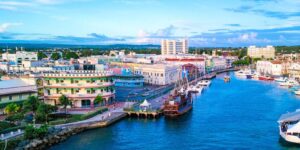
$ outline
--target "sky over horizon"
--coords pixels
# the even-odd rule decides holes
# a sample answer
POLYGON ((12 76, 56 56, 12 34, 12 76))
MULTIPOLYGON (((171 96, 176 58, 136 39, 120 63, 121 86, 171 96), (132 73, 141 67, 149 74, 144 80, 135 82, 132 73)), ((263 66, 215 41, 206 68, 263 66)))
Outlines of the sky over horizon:
POLYGON ((160 44, 160 39, 171 39, 188 38, 191 46, 214 47, 231 47, 256 45, 260 46, 271 45, 300 45, 300 0, 0 0, 0 43, 39 43, 62 44, 83 44, 94 45, 117 44, 160 44))

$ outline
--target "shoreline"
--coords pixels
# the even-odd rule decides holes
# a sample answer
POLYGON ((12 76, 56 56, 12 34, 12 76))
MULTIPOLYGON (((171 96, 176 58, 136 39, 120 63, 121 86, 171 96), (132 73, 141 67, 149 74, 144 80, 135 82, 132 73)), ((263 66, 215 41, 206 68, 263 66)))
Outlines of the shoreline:
MULTIPOLYGON (((112 118, 109 118, 109 120, 103 122, 98 120, 91 122, 83 122, 79 124, 71 123, 64 126, 65 125, 59 125, 55 127, 57 131, 58 130, 60 129, 60 131, 54 133, 49 135, 42 139, 35 139, 31 140, 28 144, 24 145, 22 145, 16 148, 17 150, 22 149, 28 150, 35 149, 48 149, 52 146, 60 143, 66 140, 73 135, 75 135, 85 131, 94 129, 99 128, 104 128, 109 126, 120 121, 129 115, 125 112, 112 112, 112 118), (115 116, 113 116, 113 115, 117 115, 115 116)), ((222 73, 234 71, 239 70, 238 68, 231 68, 223 70, 209 73, 214 73, 217 75, 222 73)), ((155 98, 159 98, 165 95, 161 95, 161 96, 155 98)), ((190 81, 193 82, 195 81, 190 81)))

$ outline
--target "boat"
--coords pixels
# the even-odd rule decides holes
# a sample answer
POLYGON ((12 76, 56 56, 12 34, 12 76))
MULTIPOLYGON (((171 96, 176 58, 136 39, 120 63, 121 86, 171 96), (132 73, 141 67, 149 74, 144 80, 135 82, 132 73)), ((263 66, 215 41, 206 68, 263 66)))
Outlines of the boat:
POLYGON ((226 75, 225 77, 224 75, 224 82, 230 82, 230 76, 226 75))
POLYGON ((198 93, 199 92, 197 88, 195 87, 197 86, 190 86, 186 89, 189 91, 193 93, 198 93))
POLYGON ((203 86, 199 85, 198 86, 197 84, 196 89, 199 91, 197 92, 201 94, 203 90, 203 86))
POLYGON ((289 79, 288 80, 284 82, 280 82, 279 85, 282 86, 286 86, 290 87, 295 86, 300 84, 295 80, 289 79))
POLYGON ((297 95, 300 95, 300 90, 298 90, 300 89, 296 90, 293 92, 297 95))
POLYGON ((183 81, 179 80, 178 83, 176 83, 174 90, 172 90, 168 98, 165 100, 164 104, 163 108, 164 106, 163 112, 166 117, 177 117, 184 114, 188 112, 192 109, 193 105, 193 103, 191 91, 188 90, 189 85, 188 82, 187 77, 185 76, 183 81))
POLYGON ((149 93, 144 93, 140 95, 144 96, 143 97, 149 96, 149 93))
POLYGON ((247 70, 240 70, 235 72, 235 75, 238 77, 244 78, 251 79, 253 74, 251 70, 249 69, 245 69, 247 70))
POLYGON ((192 99, 191 92, 186 90, 187 89, 182 88, 182 89, 173 91, 175 92, 172 93, 174 94, 170 94, 168 99, 165 101, 164 105, 164 109, 163 111, 165 116, 168 117, 177 117, 184 114, 192 109, 193 102, 192 99))
POLYGON ((268 81, 273 81, 275 79, 273 77, 269 76, 259 76, 258 78, 259 80, 268 81))
POLYGON ((211 82, 210 80, 202 80, 198 82, 197 85, 206 86, 210 86, 211 82))
POLYGON ((295 112, 284 114, 280 117, 278 121, 279 125, 279 133, 281 137, 281 138, 290 143, 300 144, 300 111, 298 110, 295 111, 295 112))
POLYGON ((275 78, 274 81, 279 82, 286 82, 287 80, 287 78, 285 77, 278 77, 280 78, 275 78))

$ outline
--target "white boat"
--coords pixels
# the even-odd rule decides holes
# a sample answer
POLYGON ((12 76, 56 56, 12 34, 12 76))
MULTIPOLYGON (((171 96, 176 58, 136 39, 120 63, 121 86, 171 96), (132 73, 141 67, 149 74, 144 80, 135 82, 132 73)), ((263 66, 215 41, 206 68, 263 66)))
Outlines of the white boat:
POLYGON ((280 82, 279 85, 282 86, 289 86, 289 87, 298 85, 299 84, 296 80, 290 79, 288 79, 288 80, 284 82, 280 82))
POLYGON ((211 82, 210 80, 202 80, 198 82, 197 85, 204 86, 210 86, 211 82))
POLYGON ((189 91, 193 93, 198 93, 198 90, 196 86, 190 86, 186 89, 189 91))
POLYGON ((299 89, 293 92, 297 95, 300 95, 300 90, 299 89))
POLYGON ((237 77, 248 78, 252 76, 253 75, 251 70, 249 69, 245 70, 240 70, 235 72, 235 74, 237 77))
POLYGON ((275 78, 274 81, 279 82, 286 82, 287 80, 287 78, 285 77, 278 77, 280 78, 275 78))
POLYGON ((197 85, 196 88, 199 94, 200 93, 201 94, 203 90, 203 86, 199 85, 197 85))
POLYGON ((279 125, 279 133, 282 138, 286 141, 292 143, 300 144, 300 111, 298 110, 296 111, 291 113, 283 114, 278 121, 279 125))

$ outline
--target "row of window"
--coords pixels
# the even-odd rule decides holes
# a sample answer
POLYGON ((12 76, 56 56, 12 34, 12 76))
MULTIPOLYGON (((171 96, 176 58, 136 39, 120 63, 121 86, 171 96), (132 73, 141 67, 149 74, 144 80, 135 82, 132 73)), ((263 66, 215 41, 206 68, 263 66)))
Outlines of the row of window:
MULTIPOLYGON (((19 94, 18 97, 19 100, 23 100, 24 99, 28 97, 25 97, 21 94, 19 94)), ((8 98, 8 100, 13 100, 13 95, 9 95, 8 98)), ((3 97, 0 97, 0 101, 2 101, 3 97)), ((29 96, 31 96, 31 93, 29 93, 29 96)))

